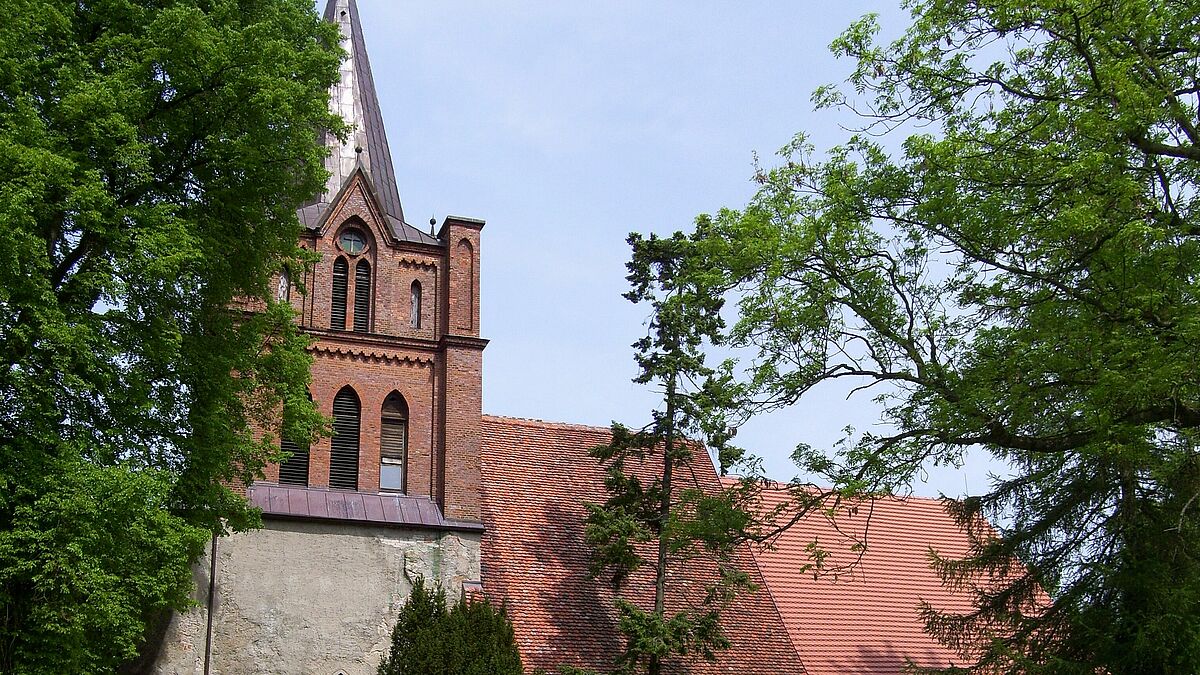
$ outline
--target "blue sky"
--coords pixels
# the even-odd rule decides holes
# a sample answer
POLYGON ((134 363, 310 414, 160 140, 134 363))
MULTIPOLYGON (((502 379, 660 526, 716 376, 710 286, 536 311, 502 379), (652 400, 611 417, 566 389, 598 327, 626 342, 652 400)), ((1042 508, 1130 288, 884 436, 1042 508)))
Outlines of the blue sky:
MULTIPOLYGON (((421 3, 357 0, 407 220, 418 226, 450 214, 484 219, 481 272, 482 335, 492 341, 484 354, 484 408, 486 413, 606 426, 613 420, 642 424, 657 399, 629 381, 636 374, 629 345, 645 332, 646 310, 623 300, 627 233, 688 230, 697 214, 743 205, 751 195, 754 152, 769 166, 775 151, 799 131, 807 132, 820 150, 847 137, 839 123, 854 124, 848 112, 813 110, 809 95, 819 84, 843 82, 853 64, 833 59, 826 46, 852 21, 869 12, 879 12, 885 35, 896 35, 908 24, 896 5, 851 0, 837 3, 699 2, 453 2, 421 3)), ((868 429, 876 420, 867 395, 844 401, 845 391, 825 389, 792 410, 753 422, 739 433, 738 442, 760 456, 769 476, 785 481, 797 474, 788 457, 798 441, 828 448, 847 426, 868 429)), ((922 495, 978 493, 986 487, 987 460, 975 456, 964 469, 937 469, 913 491, 922 495)))

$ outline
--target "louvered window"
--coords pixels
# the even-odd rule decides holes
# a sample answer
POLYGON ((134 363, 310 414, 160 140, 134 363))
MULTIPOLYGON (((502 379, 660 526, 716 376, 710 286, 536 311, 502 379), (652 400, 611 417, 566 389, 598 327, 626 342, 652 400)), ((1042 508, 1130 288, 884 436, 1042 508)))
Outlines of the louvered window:
POLYGON ((346 326, 346 316, 348 269, 348 262, 340 257, 335 260, 333 267, 331 311, 331 328, 344 330, 346 326))
POLYGON ((291 456, 280 464, 279 479, 280 484, 307 486, 309 471, 309 450, 307 446, 302 447, 286 438, 281 440, 281 450, 291 453, 291 456))
POLYGON ((365 260, 360 260, 357 264, 355 270, 354 325, 353 330, 357 332, 369 332, 370 292, 370 264, 365 260))
POLYGON ((410 291, 411 296, 410 319, 410 327, 418 330, 421 326, 421 306, 422 302, 421 293, 421 282, 413 280, 410 291))
POLYGON ((351 388, 345 387, 335 397, 333 408, 333 429, 334 435, 331 441, 329 484, 330 488, 354 490, 358 490, 358 477, 360 406, 358 398, 351 388))
POLYGON ((381 446, 380 489, 391 491, 403 491, 405 487, 405 470, 408 441, 408 407, 403 397, 397 392, 392 392, 385 401, 381 413, 381 446))

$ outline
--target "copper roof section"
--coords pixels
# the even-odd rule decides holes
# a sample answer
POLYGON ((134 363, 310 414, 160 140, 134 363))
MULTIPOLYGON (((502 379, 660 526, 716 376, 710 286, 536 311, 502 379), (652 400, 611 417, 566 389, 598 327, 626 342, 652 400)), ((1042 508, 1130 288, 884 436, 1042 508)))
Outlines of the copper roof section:
MULTIPOLYGON (((585 502, 600 503, 606 499, 600 465, 587 454, 590 448, 609 441, 609 429, 486 416, 482 420, 482 514, 486 528, 482 547, 483 591, 490 599, 506 601, 526 669, 555 671, 561 664, 606 671, 612 668, 612 658, 624 647, 609 582, 587 579, 590 548, 583 539, 585 502)), ((717 662, 696 659, 670 665, 666 672, 699 675, 769 673, 796 675, 805 671, 748 548, 738 558, 760 589, 740 597, 722 622, 733 648, 719 653, 717 662)), ((673 570, 670 583, 675 595, 699 593, 716 566, 694 563, 673 570)), ((701 451, 690 472, 677 474, 709 491, 721 488, 709 459, 701 451)), ((635 577, 630 590, 647 602, 653 598, 652 578, 635 577)))
POLYGON ((427 497, 387 494, 376 494, 347 491, 256 483, 247 488, 247 497, 252 505, 262 510, 264 517, 271 517, 356 523, 364 525, 376 525, 440 530, 481 531, 481 524, 445 519, 439 506, 427 497))
POLYGON ((345 144, 331 134, 325 134, 323 139, 330 152, 326 160, 326 168, 331 174, 323 193, 299 209, 298 216, 307 228, 316 229, 331 205, 357 168, 362 167, 394 236, 400 241, 436 245, 442 245, 439 240, 405 222, 385 129, 368 56, 356 0, 328 0, 324 13, 324 19, 339 24, 342 35, 341 47, 347 52, 347 59, 340 65, 340 78, 330 91, 330 108, 354 128, 345 144))

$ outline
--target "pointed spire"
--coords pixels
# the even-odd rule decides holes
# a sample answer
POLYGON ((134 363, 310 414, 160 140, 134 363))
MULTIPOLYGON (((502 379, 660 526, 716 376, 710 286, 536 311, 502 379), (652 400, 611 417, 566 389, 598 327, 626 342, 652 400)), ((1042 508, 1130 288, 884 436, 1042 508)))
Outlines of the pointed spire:
POLYGON ((323 18, 339 25, 342 37, 341 45, 348 55, 340 67, 340 78, 330 91, 330 108, 354 128, 345 143, 328 133, 324 141, 331 151, 326 160, 326 168, 331 174, 323 194, 301 211, 302 219, 311 227, 317 225, 328 207, 359 165, 364 169, 376 197, 394 234, 401 240, 438 244, 436 239, 405 223, 404 216, 360 20, 356 0, 328 0, 323 18))

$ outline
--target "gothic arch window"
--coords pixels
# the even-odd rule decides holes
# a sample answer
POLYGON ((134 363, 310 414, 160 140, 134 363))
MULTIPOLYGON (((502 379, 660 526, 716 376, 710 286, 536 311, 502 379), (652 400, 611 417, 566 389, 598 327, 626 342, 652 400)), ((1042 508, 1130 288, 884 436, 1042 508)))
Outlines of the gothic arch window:
POLYGON ((355 267, 354 313, 353 326, 354 332, 368 332, 370 328, 371 271, 369 262, 361 259, 355 267))
POLYGON ((417 329, 421 328, 421 305, 422 301, 421 292, 421 285, 419 281, 414 280, 411 285, 410 294, 410 328, 417 329))
POLYGON ((288 485, 307 486, 309 479, 309 448, 307 444, 301 445, 284 436, 281 440, 281 450, 291 453, 289 457, 280 464, 278 482, 282 485, 288 485))
POLYGON ((329 487, 336 489, 358 490, 358 470, 361 408, 359 398, 351 387, 346 386, 339 391, 334 400, 333 407, 333 436, 331 443, 329 478, 329 487))
POLYGON ((381 412, 380 452, 381 459, 380 474, 380 489, 387 491, 403 491, 405 487, 405 474, 408 444, 408 423, 409 413, 408 406, 404 398, 399 392, 394 391, 385 399, 381 412))
POLYGON ((348 271, 348 264, 345 258, 339 256, 334 262, 332 280, 331 317, 330 324, 333 329, 345 330, 346 325, 346 314, 348 271))
MULTIPOLYGON (((289 457, 280 463, 278 482, 282 485, 290 485, 307 486, 309 481, 309 444, 299 444, 281 433, 280 449, 291 454, 289 457)), ((310 393, 307 397, 312 400, 310 393)))
POLYGON ((290 293, 291 283, 288 271, 285 269, 280 272, 277 284, 276 293, 276 300, 280 302, 286 302, 290 301, 290 293))

